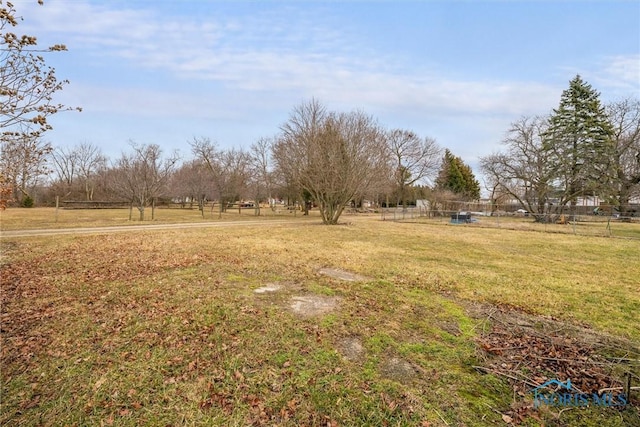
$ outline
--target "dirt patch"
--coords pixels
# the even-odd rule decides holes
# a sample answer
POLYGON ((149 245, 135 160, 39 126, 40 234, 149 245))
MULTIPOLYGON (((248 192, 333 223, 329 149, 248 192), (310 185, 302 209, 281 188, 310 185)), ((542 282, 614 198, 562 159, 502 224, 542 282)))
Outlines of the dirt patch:
MULTIPOLYGON (((476 305, 470 310, 473 316, 481 320, 478 325, 480 329, 477 341, 479 345, 481 365, 473 367, 480 372, 492 374, 506 378, 523 401, 532 396, 532 390, 552 380, 564 382, 570 380, 574 392, 592 394, 610 393, 616 398, 623 392, 629 376, 635 386, 640 385, 640 348, 634 343, 554 319, 521 312, 513 307, 493 307, 476 305)), ((516 421, 523 421, 532 411, 534 407, 521 404, 506 413, 516 421)), ((640 391, 631 389, 630 398, 624 398, 636 409, 640 408, 640 391)))
POLYGON ((366 351, 358 337, 348 337, 341 339, 338 343, 338 349, 342 356, 348 360, 354 362, 362 360, 364 358, 366 351))
POLYGON ((329 313, 337 308, 339 301, 339 297, 333 297, 317 295, 308 295, 306 296, 299 296, 293 297, 290 307, 294 313, 307 317, 317 316, 329 313))
POLYGON ((362 276, 342 270, 338 269, 328 268, 322 268, 318 270, 318 273, 334 278, 341 280, 348 281, 363 281, 368 280, 366 277, 362 276))
POLYGON ((461 331, 458 323, 452 320, 442 320, 434 322, 436 323, 434 324, 439 328, 448 333, 454 336, 459 336, 461 335, 461 331))

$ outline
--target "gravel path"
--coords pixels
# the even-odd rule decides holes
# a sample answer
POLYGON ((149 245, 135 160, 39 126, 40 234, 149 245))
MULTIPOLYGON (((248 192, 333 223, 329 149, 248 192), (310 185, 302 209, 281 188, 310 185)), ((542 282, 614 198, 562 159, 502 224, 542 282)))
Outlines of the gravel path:
POLYGON ((237 226, 271 226, 276 224, 281 225, 291 225, 306 224, 307 222, 284 220, 250 220, 248 221, 234 221, 194 223, 160 224, 117 226, 78 228, 46 229, 18 230, 4 231, 0 232, 0 238, 15 238, 41 236, 62 235, 101 234, 105 234, 130 231, 150 231, 179 229, 202 228, 230 227, 237 226))

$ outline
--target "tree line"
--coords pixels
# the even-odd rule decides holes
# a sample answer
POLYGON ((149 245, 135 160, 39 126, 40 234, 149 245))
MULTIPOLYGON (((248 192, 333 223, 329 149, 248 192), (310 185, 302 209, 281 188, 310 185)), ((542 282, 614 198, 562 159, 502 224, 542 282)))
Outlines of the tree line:
POLYGON ((345 208, 351 205, 358 207, 366 200, 376 205, 405 206, 415 202, 416 197, 427 198, 434 196, 471 200, 479 198, 480 187, 469 166, 448 150, 443 151, 433 138, 418 136, 415 132, 398 129, 386 130, 371 116, 359 111, 347 112, 331 112, 317 100, 310 100, 294 108, 276 136, 260 139, 247 148, 222 148, 207 136, 189 140, 190 155, 183 160, 177 152, 165 153, 157 144, 130 144, 130 149, 115 159, 108 159, 97 146, 87 142, 68 148, 51 146, 35 135, 5 142, 0 166, 12 185, 13 198, 18 204, 31 205, 36 193, 40 204, 50 204, 57 197, 62 200, 109 201, 123 201, 137 208, 141 221, 145 216, 145 210, 160 198, 203 210, 206 201, 216 201, 221 215, 229 204, 249 200, 259 214, 260 206, 270 205, 273 209, 276 199, 287 205, 296 204, 307 209, 311 205, 317 205, 324 223, 335 224, 345 208))

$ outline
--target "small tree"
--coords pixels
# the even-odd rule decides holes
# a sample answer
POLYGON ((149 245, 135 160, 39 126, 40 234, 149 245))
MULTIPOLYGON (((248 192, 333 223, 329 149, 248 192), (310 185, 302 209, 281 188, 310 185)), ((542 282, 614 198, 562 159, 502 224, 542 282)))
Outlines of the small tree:
POLYGON ((210 195, 210 183, 208 179, 207 168, 204 162, 198 158, 184 163, 172 174, 169 185, 171 194, 180 199, 183 207, 188 199, 191 209, 194 202, 198 202, 198 207, 204 218, 204 206, 206 197, 210 195))
POLYGON ((265 196, 271 204, 272 197, 272 193, 274 185, 274 177, 271 169, 272 165, 271 153, 273 144, 272 139, 262 138, 252 144, 250 151, 250 186, 252 190, 256 211, 256 215, 260 215, 260 200, 265 196))
POLYGON ((53 169, 56 175, 56 184, 62 187, 64 197, 74 195, 88 201, 93 200, 95 188, 95 181, 98 173, 106 167, 107 159, 102 153, 100 148, 88 142, 84 142, 70 149, 58 148, 52 151, 51 158, 53 169))
MULTIPOLYGON (((164 194, 166 190, 166 185, 172 173, 179 158, 175 153, 166 159, 162 159, 162 151, 157 144, 141 145, 132 143, 133 153, 125 153, 116 161, 114 179, 112 184, 115 192, 128 200, 138 209, 140 222, 144 220, 145 208, 157 198, 164 194)), ((154 219, 154 212, 152 208, 152 219, 154 219)))
POLYGON ((219 201, 219 218, 221 218, 227 204, 239 199, 242 195, 246 188, 249 172, 249 162, 250 158, 248 154, 242 150, 235 149, 223 150, 218 150, 216 144, 207 138, 195 138, 191 143, 192 151, 195 157, 205 164, 214 189, 217 193, 219 201))

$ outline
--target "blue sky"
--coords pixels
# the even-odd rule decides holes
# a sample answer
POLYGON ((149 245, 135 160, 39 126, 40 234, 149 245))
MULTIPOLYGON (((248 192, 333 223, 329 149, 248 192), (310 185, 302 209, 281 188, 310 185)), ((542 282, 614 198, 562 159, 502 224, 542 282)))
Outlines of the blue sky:
POLYGON ((223 147, 248 147, 259 138, 275 136, 294 106, 314 96, 333 110, 347 111, 358 109, 375 116, 383 127, 408 129, 433 138, 474 167, 479 157, 497 150, 510 123, 524 115, 547 114, 558 105, 561 93, 577 73, 599 91, 604 102, 627 96, 640 97, 640 1, 304 1, 46 0, 44 7, 25 0, 16 5, 23 19, 19 30, 37 36, 41 45, 65 43, 70 51, 47 55, 47 63, 55 68, 58 78, 72 81, 55 99, 71 106, 81 106, 85 111, 60 113, 50 120, 55 129, 45 136, 56 146, 71 146, 87 141, 99 146, 113 159, 128 149, 129 141, 159 144, 165 151, 179 150, 184 157, 190 157, 188 140, 206 135, 223 147))

